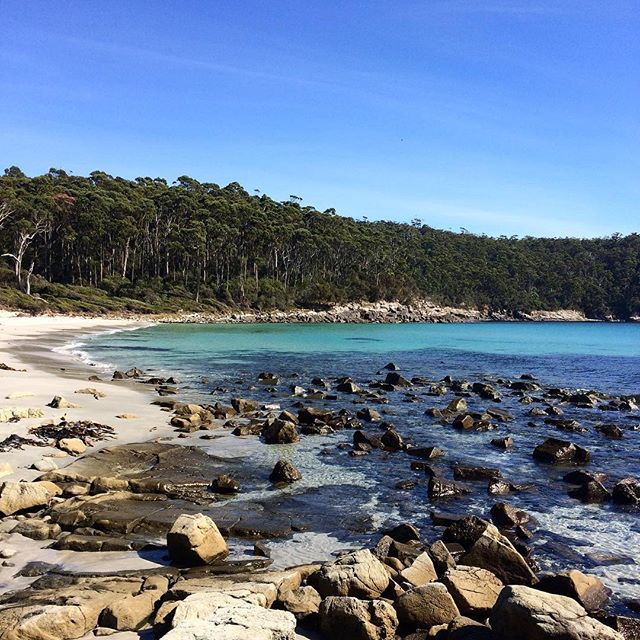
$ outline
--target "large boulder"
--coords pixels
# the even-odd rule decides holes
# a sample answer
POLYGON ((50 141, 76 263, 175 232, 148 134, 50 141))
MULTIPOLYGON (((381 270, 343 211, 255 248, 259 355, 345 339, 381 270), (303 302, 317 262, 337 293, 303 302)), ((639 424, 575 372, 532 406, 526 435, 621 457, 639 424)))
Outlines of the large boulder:
POLYGON ((296 426, 293 422, 277 418, 266 423, 262 431, 263 438, 266 444, 286 444, 298 442, 300 438, 296 426))
POLYGON ((539 461, 549 463, 566 463, 570 462, 583 463, 588 462, 590 457, 589 452, 571 442, 554 438, 547 438, 545 441, 536 447, 533 452, 533 457, 539 461))
POLYGON ((444 584, 434 582, 410 590, 400 595, 396 602, 396 609, 400 623, 410 628, 425 629, 436 625, 447 624, 459 615, 459 610, 444 584))
POLYGON ((278 603, 279 607, 293 614, 299 620, 304 620, 310 616, 317 614, 322 600, 318 592, 312 587, 307 585, 288 590, 278 596, 278 603))
POLYGON ((332 640, 395 640, 395 632, 398 625, 398 618, 392 605, 382 600, 374 600, 366 601, 351 597, 341 597, 329 596, 321 603, 319 611, 319 619, 320 629, 326 637, 332 640))
POLYGON ((402 579, 414 586, 420 586, 428 583, 437 580, 438 576, 432 560, 430 556, 426 551, 417 556, 409 567, 401 571, 400 575, 402 579))
POLYGON ((228 554, 228 548, 226 543, 213 520, 207 516, 200 514, 191 515, 184 514, 178 517, 167 536, 167 546, 171 560, 176 564, 189 566, 209 564, 225 558, 228 554))
POLYGON ((546 592, 569 597, 577 601, 588 611, 595 611, 602 610, 607 604, 609 597, 609 592, 598 577, 591 575, 587 575, 577 570, 569 570, 554 574, 549 574, 542 576, 536 588, 546 592))
POLYGON ((296 620, 292 614, 286 611, 268 609, 244 600, 241 593, 227 593, 212 592, 196 594, 189 596, 175 608, 171 622, 172 630, 163 636, 163 640, 242 640, 296 640, 295 630, 296 620))
POLYGON ((45 506, 48 505, 52 498, 61 494, 63 490, 52 482, 47 481, 25 482, 13 482, 7 481, 0 484, 0 514, 4 516, 11 515, 22 510, 45 506))
POLYGON ((512 640, 516 637, 520 640, 624 640, 622 635, 588 615, 585 609, 573 599, 560 595, 550 594, 521 585, 504 587, 492 611, 490 618, 491 627, 499 640, 512 640))
POLYGON ((379 597, 385 590, 389 583, 389 575, 383 564, 368 550, 360 550, 344 555, 335 562, 325 564, 316 572, 309 576, 308 583, 316 589, 322 597, 332 596, 350 596, 358 598, 374 599, 379 597))
POLYGON ((485 569, 461 565, 457 568, 448 570, 443 576, 442 581, 448 589, 462 615, 477 619, 484 620, 490 612, 496 601, 503 587, 503 583, 492 573, 485 569))
POLYGON ((134 631, 140 629, 149 619, 154 611, 155 605, 161 594, 153 591, 145 591, 137 595, 128 595, 114 601, 103 610, 100 617, 100 626, 120 631, 134 631))
POLYGON ((459 559, 458 564, 479 567, 492 572, 505 584, 521 584, 530 585, 536 582, 537 578, 522 555, 518 552, 507 538, 501 534, 493 524, 485 523, 483 530, 468 547, 466 553, 459 559))

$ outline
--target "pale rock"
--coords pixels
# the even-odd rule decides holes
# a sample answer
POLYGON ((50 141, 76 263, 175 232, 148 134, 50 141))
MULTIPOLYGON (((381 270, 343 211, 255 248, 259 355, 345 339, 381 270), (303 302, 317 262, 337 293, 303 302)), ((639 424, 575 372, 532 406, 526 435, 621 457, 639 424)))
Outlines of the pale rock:
POLYGON ((362 600, 352 597, 343 597, 329 596, 321 603, 319 611, 319 621, 320 629, 326 637, 332 640, 394 640, 396 636, 396 629, 398 625, 398 619, 392 604, 382 600, 362 600))
POLYGON ((316 589, 322 597, 331 596, 350 596, 369 599, 378 598, 385 590, 389 583, 389 575, 385 567, 370 551, 365 549, 346 554, 334 562, 325 564, 315 573, 309 576, 308 583, 316 589))
POLYGON ((167 535, 167 543, 169 554, 173 562, 189 566, 207 564, 225 558, 228 554, 228 548, 226 543, 213 520, 207 516, 200 514, 193 515, 183 514, 176 521, 167 535))
POLYGON ((433 582, 410 590, 401 595, 396 602, 396 609, 400 623, 412 628, 428 628, 436 625, 447 624, 459 615, 459 610, 444 584, 433 582))
POLYGON ((414 586, 421 586, 430 582, 437 580, 438 576, 431 558, 427 552, 423 552, 414 560, 411 566, 401 571, 400 575, 405 580, 414 586))
POLYGON ((61 494, 62 490, 58 486, 51 482, 46 481, 26 482, 15 482, 5 481, 0 486, 0 514, 7 516, 26 509, 48 505, 52 498, 61 494))
POLYGON ((514 585, 503 588, 490 617, 490 624, 498 640, 563 640, 624 640, 621 634, 593 618, 589 617, 585 609, 572 598, 546 593, 523 585, 514 585))
POLYGON ((87 447, 85 443, 81 439, 77 438, 63 438, 57 442, 57 447, 62 450, 72 455, 80 455, 86 451, 87 447))
POLYGON ((461 565, 454 569, 449 570, 444 574, 442 581, 452 596, 462 615, 480 619, 486 618, 494 605, 503 587, 503 583, 491 572, 481 568, 461 565))

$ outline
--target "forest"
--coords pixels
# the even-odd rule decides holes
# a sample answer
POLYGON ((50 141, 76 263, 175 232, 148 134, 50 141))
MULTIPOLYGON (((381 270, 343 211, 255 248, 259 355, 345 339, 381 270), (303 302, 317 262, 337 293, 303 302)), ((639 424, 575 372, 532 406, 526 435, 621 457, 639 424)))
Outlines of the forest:
POLYGON ((184 176, 170 183, 162 178, 141 177, 131 181, 96 170, 85 178, 52 168, 44 175, 29 177, 15 166, 5 170, 0 183, 0 305, 33 311, 136 312, 214 311, 228 309, 322 308, 337 302, 429 299, 437 303, 469 306, 510 313, 535 310, 576 309, 590 317, 626 319, 640 315, 640 234, 593 239, 517 237, 496 237, 438 230, 416 219, 411 223, 358 220, 336 214, 335 210, 318 211, 294 195, 282 203, 256 191, 249 193, 237 182, 223 187, 184 176))

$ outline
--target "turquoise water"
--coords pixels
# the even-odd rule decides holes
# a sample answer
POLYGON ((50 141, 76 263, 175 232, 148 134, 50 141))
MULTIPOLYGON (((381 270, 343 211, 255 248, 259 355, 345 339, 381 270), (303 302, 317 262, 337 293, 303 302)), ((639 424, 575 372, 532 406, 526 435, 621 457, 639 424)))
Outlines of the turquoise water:
POLYGON ((89 340, 80 348, 87 350, 92 360, 119 367, 138 366, 163 370, 190 376, 215 374, 221 366, 230 374, 241 365, 267 368, 271 365, 311 368, 316 364, 326 370, 320 373, 340 375, 363 363, 370 369, 381 366, 389 359, 397 358, 407 366, 428 367, 429 371, 415 371, 415 375, 477 374, 515 375, 525 372, 536 373, 550 382, 585 388, 592 387, 616 392, 640 393, 640 324, 568 323, 479 323, 475 324, 427 324, 387 325, 339 324, 321 325, 277 324, 207 325, 175 324, 100 336, 89 340))
MULTIPOLYGON (((329 380, 348 374, 365 390, 371 381, 385 378, 378 371, 391 360, 401 367, 403 376, 439 380, 448 375, 473 382, 487 379, 503 391, 500 407, 512 413, 514 420, 496 424, 493 432, 461 432, 425 414, 425 409, 444 408, 455 395, 450 389, 442 398, 430 395, 426 385, 384 393, 384 404, 372 404, 369 399, 338 393, 331 399, 303 402, 352 414, 367 405, 383 412, 406 441, 420 447, 438 446, 447 452, 437 463, 445 477, 450 477, 452 462, 499 467, 505 477, 516 483, 531 483, 533 489, 499 498, 487 494, 486 485, 477 482, 468 496, 454 501, 430 503, 426 493, 427 476, 411 469, 408 454, 377 451, 357 459, 348 455, 354 432, 348 429, 322 436, 304 435, 296 445, 268 446, 255 437, 237 438, 221 428, 219 440, 202 441, 198 432, 178 442, 203 447, 217 456, 241 456, 234 472, 244 488, 239 500, 275 499, 268 474, 279 457, 290 459, 301 471, 304 479, 275 497, 286 501, 276 511, 291 509, 308 523, 309 531, 336 540, 336 546, 371 543, 385 527, 404 521, 415 523, 429 540, 434 536, 429 514, 432 509, 487 516, 492 503, 501 498, 533 515, 539 524, 533 544, 542 569, 578 567, 599 574, 616 594, 640 598, 640 526, 637 512, 611 504, 585 505, 567 496, 566 468, 535 463, 531 454, 535 446, 548 437, 568 439, 592 451, 590 470, 607 472, 609 489, 620 478, 639 475, 640 412, 605 411, 562 404, 563 417, 579 421, 585 431, 567 434, 536 416, 507 389, 503 380, 531 373, 544 385, 598 390, 619 394, 640 394, 640 324, 560 323, 483 323, 479 324, 345 325, 164 325, 91 337, 74 346, 85 358, 103 364, 106 370, 138 367, 156 375, 177 375, 181 380, 179 398, 205 403, 229 402, 232 397, 254 398, 295 412, 299 398, 291 396, 290 384, 311 388, 316 375, 329 380), (610 440, 598 432, 597 425, 605 421, 617 424, 624 432, 623 440, 610 440), (259 371, 274 371, 282 380, 274 389, 257 383, 259 371), (490 438, 512 436, 516 444, 510 452, 497 451, 490 438), (412 490, 399 491, 396 483, 410 480, 416 484, 412 490), (617 556, 607 564, 602 562, 603 553, 617 556)), ((491 403, 472 393, 467 399, 471 411, 484 412, 491 403)), ((379 426, 365 425, 375 433, 379 426)), ((312 554, 298 561, 315 559, 312 554)))

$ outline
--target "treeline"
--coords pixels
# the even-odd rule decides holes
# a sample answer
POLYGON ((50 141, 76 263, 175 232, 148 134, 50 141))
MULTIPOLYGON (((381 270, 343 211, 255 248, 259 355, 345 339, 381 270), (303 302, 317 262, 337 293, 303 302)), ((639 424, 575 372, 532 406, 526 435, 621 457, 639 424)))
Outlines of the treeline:
POLYGON ((353 300, 408 300, 425 297, 440 303, 471 306, 510 312, 567 308, 581 310, 589 316, 626 318, 640 314, 640 236, 636 234, 597 239, 496 238, 437 230, 421 223, 367 222, 339 216, 332 209, 321 212, 294 196, 282 203, 257 192, 250 194, 235 182, 223 187, 182 176, 170 185, 165 179, 147 177, 128 180, 97 171, 85 178, 56 169, 32 178, 13 166, 0 177, 0 253, 4 254, 0 276, 0 302, 38 308, 99 310, 100 306, 141 311, 189 310, 218 308, 222 305, 262 309, 318 306, 353 300))

